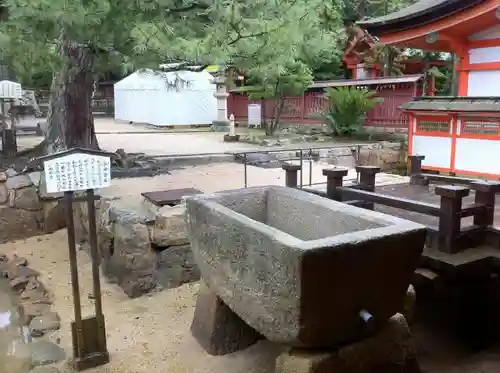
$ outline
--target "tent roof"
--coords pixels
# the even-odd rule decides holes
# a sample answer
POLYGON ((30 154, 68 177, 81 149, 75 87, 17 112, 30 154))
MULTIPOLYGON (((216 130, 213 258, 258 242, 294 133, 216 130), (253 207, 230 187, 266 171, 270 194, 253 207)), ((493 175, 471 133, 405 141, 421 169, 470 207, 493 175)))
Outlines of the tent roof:
POLYGON ((116 90, 173 90, 168 86, 179 79, 186 83, 185 85, 179 84, 180 90, 213 90, 214 85, 211 81, 213 78, 209 72, 203 71, 196 72, 184 70, 167 72, 161 71, 155 71, 148 69, 141 69, 143 70, 138 70, 113 85, 116 90))

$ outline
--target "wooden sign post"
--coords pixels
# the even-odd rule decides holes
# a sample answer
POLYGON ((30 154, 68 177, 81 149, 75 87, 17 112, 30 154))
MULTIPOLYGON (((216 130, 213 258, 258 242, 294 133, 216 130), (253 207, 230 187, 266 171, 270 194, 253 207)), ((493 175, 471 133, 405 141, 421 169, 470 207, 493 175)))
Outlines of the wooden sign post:
POLYGON ((99 263, 97 241, 95 201, 99 199, 94 195, 94 189, 110 186, 111 178, 111 153, 79 148, 75 148, 39 158, 43 163, 47 193, 64 193, 64 198, 66 202, 69 255, 75 319, 72 323, 72 330, 74 365, 75 370, 79 371, 105 364, 109 362, 109 355, 107 348, 105 322, 102 306, 102 299, 99 272, 99 263), (86 201, 88 208, 89 238, 91 253, 93 284, 93 293, 95 300, 95 316, 82 319, 81 303, 76 250, 75 229, 73 214, 73 202, 81 202, 86 201), (75 191, 85 191, 85 196, 74 196, 75 191))

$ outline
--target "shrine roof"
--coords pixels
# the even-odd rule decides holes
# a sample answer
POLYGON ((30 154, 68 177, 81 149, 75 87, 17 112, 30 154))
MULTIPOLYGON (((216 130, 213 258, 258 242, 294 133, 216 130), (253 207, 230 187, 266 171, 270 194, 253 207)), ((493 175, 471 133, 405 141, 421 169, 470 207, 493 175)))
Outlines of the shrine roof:
POLYGON ((362 28, 367 29, 370 34, 377 36, 383 33, 399 31, 431 23, 435 21, 485 2, 487 0, 470 0, 466 1, 460 0, 421 0, 400 10, 387 15, 375 18, 359 21, 356 23, 362 28))
MULTIPOLYGON (((307 88, 311 89, 318 89, 334 87, 359 86, 378 85, 400 84, 403 83, 413 83, 423 78, 423 75, 419 74, 413 75, 407 75, 392 77, 385 77, 365 79, 344 79, 334 80, 316 81, 307 88)), ((248 92, 253 90, 248 87, 238 87, 229 91, 235 93, 243 93, 248 92)))
POLYGON ((409 102, 400 106, 400 109, 411 111, 436 111, 459 112, 500 112, 500 97, 462 97, 440 96, 424 96, 420 97, 415 97, 409 102))
POLYGON ((415 82, 423 78, 423 75, 417 74, 419 75, 407 75, 391 77, 385 77, 366 79, 347 79, 337 80, 319 81, 315 81, 310 88, 322 88, 337 87, 354 86, 377 85, 382 85, 404 83, 408 83, 415 82))

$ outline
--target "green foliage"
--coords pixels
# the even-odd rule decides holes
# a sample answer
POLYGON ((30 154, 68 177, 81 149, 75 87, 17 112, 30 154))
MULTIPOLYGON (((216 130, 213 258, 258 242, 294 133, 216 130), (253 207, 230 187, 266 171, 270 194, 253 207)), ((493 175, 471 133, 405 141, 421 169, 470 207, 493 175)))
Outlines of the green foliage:
POLYGON ((250 77, 248 80, 248 86, 244 88, 248 93, 250 99, 274 99, 286 96, 295 96, 302 95, 307 88, 312 84, 312 77, 310 69, 303 63, 299 61, 292 61, 282 66, 276 66, 268 65, 263 68, 249 71, 250 77))
POLYGON ((328 105, 325 111, 319 116, 331 127, 333 136, 351 136, 362 131, 363 127, 362 125, 366 118, 367 112, 384 100, 380 98, 374 97, 375 92, 364 89, 352 87, 341 87, 339 88, 328 88, 325 95, 328 101, 328 105))
POLYGON ((270 64, 253 69, 248 71, 250 77, 248 81, 249 85, 243 89, 248 93, 250 99, 260 100, 271 99, 274 101, 274 108, 273 115, 269 123, 265 123, 266 135, 272 135, 279 127, 281 114, 284 108, 284 101, 286 96, 299 96, 303 95, 305 91, 313 82, 313 77, 308 66, 298 60, 292 60, 287 62, 282 66, 270 64))
POLYGON ((359 20, 360 19, 370 18, 382 16, 396 11, 416 2, 418 0, 344 0, 345 6, 345 14, 347 18, 359 20))
POLYGON ((33 86, 47 84, 47 78, 54 71, 58 71, 61 60, 61 32, 76 45, 90 48, 98 55, 93 70, 99 77, 111 71, 123 74, 142 68, 156 68, 161 63, 188 61, 194 64, 230 64, 244 71, 272 63, 281 68, 291 62, 300 61, 308 65, 313 72, 319 71, 323 78, 342 75, 341 49, 343 0, 333 0, 325 2, 320 0, 257 0, 249 2, 241 0, 22 0, 5 0, 1 3, 8 13, 8 19, 0 25, 0 51, 3 56, 12 58, 16 74, 23 84, 33 86))

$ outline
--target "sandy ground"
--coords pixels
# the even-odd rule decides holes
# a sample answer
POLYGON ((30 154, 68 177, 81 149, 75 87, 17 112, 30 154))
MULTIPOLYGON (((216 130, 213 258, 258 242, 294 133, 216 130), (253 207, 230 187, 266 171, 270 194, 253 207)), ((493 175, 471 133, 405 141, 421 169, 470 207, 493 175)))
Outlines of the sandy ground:
MULTIPOLYGON (((119 288, 106 282, 105 278, 101 276, 103 299, 103 307, 106 318, 108 349, 112 358, 110 364, 86 371, 93 373, 273 373, 275 359, 285 348, 269 342, 263 341, 245 350, 224 356, 214 357, 205 353, 191 335, 189 328, 193 315, 199 283, 188 284, 175 289, 155 293, 132 300, 127 298, 119 288)), ((15 253, 28 259, 32 268, 40 271, 42 281, 52 293, 54 298, 54 307, 61 316, 62 328, 49 337, 54 341, 60 340, 60 346, 66 350, 67 356, 71 357, 70 321, 74 320, 66 232, 62 230, 51 234, 0 245, 0 253, 15 253)), ((467 356, 446 341, 430 341, 428 334, 422 334, 414 325, 415 338, 423 373, 496 373, 500 364, 500 348, 473 356, 467 356)), ((92 292, 91 266, 88 255, 83 251, 78 251, 79 276, 84 317, 93 315, 93 302, 87 295, 92 292)), ((62 373, 68 373, 72 371, 63 365, 62 373)))
MULTIPOLYGON (((188 131, 176 132, 155 129, 144 125, 119 122, 109 118, 95 118, 96 131, 100 147, 105 150, 112 151, 122 148, 127 152, 140 152, 152 155, 163 155, 215 153, 232 152, 256 149, 260 146, 243 143, 229 143, 223 141, 223 133, 210 132, 192 132, 188 131)), ((35 136, 19 136, 18 141, 19 149, 29 148, 41 142, 43 138, 35 136)), ((295 144, 290 148, 306 148, 311 147, 341 145, 345 143, 331 142, 295 144)))
MULTIPOLYGON (((111 355, 111 364, 87 371, 91 373, 161 373, 165 372, 180 373, 273 373, 274 360, 281 350, 280 347, 267 342, 262 342, 244 351, 221 357, 212 357, 206 354, 188 332, 193 314, 198 287, 197 283, 186 285, 179 288, 150 295, 133 300, 127 298, 120 289, 108 283, 102 277, 103 302, 108 338, 108 349, 111 355)), ((28 259, 32 268, 41 272, 41 279, 54 296, 54 307, 60 315, 62 322, 62 329, 50 336, 54 341, 60 337, 60 344, 71 357, 70 320, 74 320, 66 236, 66 231, 62 230, 50 235, 31 238, 26 240, 0 245, 0 253, 15 253, 28 259)), ((78 256, 83 315, 90 317, 93 313, 93 301, 87 296, 92 290, 91 268, 89 259, 85 252, 79 251, 78 256)))

